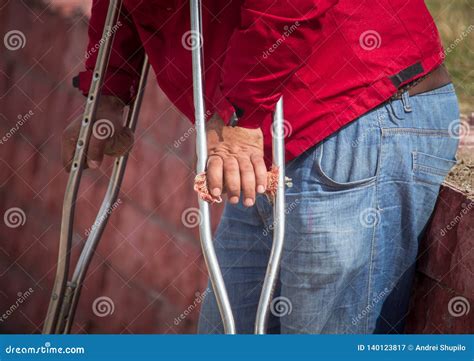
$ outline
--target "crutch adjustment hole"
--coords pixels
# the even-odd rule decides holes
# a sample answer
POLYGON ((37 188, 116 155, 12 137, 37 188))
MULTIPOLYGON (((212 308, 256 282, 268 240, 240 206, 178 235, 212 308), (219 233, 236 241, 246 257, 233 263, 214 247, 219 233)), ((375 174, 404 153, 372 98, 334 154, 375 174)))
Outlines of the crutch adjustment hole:
POLYGON ((90 97, 89 95, 89 100, 92 101, 94 100, 94 96, 92 94, 90 97))
POLYGON ((80 147, 82 147, 84 144, 83 140, 78 140, 77 146, 80 147))
POLYGON ((99 74, 97 71, 94 75, 95 79, 98 79, 99 78, 99 74))
POLYGON ((89 122, 89 118, 85 118, 84 120, 84 124, 87 124, 89 122))
POLYGON ((73 165, 73 169, 76 169, 78 167, 78 163, 76 162, 74 162, 73 165))

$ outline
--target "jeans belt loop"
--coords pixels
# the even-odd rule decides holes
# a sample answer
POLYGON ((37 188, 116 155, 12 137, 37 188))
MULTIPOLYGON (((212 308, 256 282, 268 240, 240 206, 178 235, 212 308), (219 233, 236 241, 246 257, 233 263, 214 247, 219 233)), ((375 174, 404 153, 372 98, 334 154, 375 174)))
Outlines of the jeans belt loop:
POLYGON ((403 105, 403 107, 406 113, 408 113, 412 112, 412 107, 411 105, 409 91, 407 90, 404 92, 403 92, 401 100, 403 105))

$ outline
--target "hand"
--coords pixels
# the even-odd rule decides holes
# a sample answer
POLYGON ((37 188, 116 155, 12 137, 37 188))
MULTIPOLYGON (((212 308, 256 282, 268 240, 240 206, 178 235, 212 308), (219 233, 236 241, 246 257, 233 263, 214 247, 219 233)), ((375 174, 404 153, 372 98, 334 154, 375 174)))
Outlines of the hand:
MULTIPOLYGON (((123 122, 123 104, 117 97, 105 96, 101 96, 96 115, 96 119, 93 120, 91 137, 89 143, 86 156, 85 168, 89 168, 94 169, 99 168, 103 160, 104 154, 116 157, 126 154, 133 147, 133 132, 128 128, 124 127, 123 122)), ((72 122, 64 131, 62 137, 62 158, 65 169, 69 172, 76 147, 79 132, 82 122, 82 117, 72 122)))
POLYGON ((206 124, 206 128, 208 147, 207 178, 208 186, 212 195, 217 197, 226 191, 230 203, 234 204, 238 203, 242 191, 244 199, 243 204, 248 207, 253 206, 255 202, 256 193, 264 193, 267 185, 267 170, 264 162, 263 143, 263 135, 260 129, 250 129, 239 127, 226 126, 221 118, 216 113, 206 124))

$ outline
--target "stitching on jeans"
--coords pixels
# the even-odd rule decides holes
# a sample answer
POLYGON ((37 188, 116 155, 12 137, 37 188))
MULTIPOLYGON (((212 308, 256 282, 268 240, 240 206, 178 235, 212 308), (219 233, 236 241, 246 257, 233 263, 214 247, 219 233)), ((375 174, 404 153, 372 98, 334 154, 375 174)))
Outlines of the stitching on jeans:
MULTIPOLYGON (((380 177, 382 174, 382 161, 384 154, 383 138, 383 134, 382 121, 384 117, 383 113, 377 109, 377 121, 379 125, 381 132, 380 142, 379 146, 380 148, 378 161, 377 168, 377 178, 375 184, 375 205, 377 212, 381 212, 380 205, 378 200, 380 181, 380 177)), ((376 236, 378 223, 381 221, 374 223, 371 244, 370 259, 370 263, 368 275, 367 288, 367 307, 369 307, 372 290, 372 283, 374 263, 375 243, 376 236)), ((369 328, 369 324, 371 319, 371 313, 369 313, 366 320, 365 333, 367 333, 369 328)))
POLYGON ((435 175, 444 176, 450 170, 442 170, 437 168, 431 167, 416 164, 413 166, 413 170, 415 171, 419 171, 435 175))
POLYGON ((438 186, 439 188, 441 182, 437 182, 435 181, 431 182, 425 179, 420 178, 415 175, 413 175, 413 180, 417 183, 421 183, 432 186, 438 186))
MULTIPOLYGON (((370 263, 368 275, 367 288, 367 308, 369 308, 372 291, 372 285, 374 260, 375 248, 376 248, 375 243, 377 226, 381 222, 379 213, 379 222, 375 222, 372 232, 371 248, 370 253, 370 263)), ((376 212, 380 212, 378 200, 378 193, 379 195, 378 186, 379 182, 376 182, 375 191, 375 202, 376 212)), ((368 333, 369 325, 371 318, 372 311, 367 315, 366 322, 365 333, 368 333)))
POLYGON ((436 175, 440 176, 445 177, 451 168, 456 164, 456 160, 450 160, 418 152, 412 152, 412 170, 415 177, 417 173, 425 173, 431 175, 436 175), (418 159, 420 154, 425 157, 437 159, 450 165, 447 167, 445 169, 432 166, 426 165, 418 159))
POLYGON ((450 135, 448 130, 434 129, 411 128, 382 128, 382 135, 388 135, 411 134, 415 134, 429 136, 437 136, 441 137, 450 135))

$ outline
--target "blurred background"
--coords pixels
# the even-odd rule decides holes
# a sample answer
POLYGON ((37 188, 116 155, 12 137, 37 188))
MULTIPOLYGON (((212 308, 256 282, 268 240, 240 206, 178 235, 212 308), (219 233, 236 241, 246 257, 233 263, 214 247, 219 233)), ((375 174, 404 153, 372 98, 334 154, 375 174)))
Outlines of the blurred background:
MULTIPOLYGON (((83 68, 90 0, 0 0, 0 35, 17 34, 18 43, 0 46, 0 132, 3 137, 0 146, 0 209, 3 220, 0 224, 0 333, 41 333, 55 273, 63 196, 67 179, 60 162, 60 141, 64 126, 83 113, 84 99, 71 85, 71 79, 83 68)), ((199 246, 197 202, 192 188, 193 178, 194 132, 190 124, 169 102, 154 82, 151 74, 136 135, 136 143, 130 157, 118 205, 113 212, 87 275, 72 333, 195 333, 199 307, 206 286, 207 274, 199 246)), ((474 271, 474 225, 472 213, 462 217, 453 227, 454 231, 440 237, 440 231, 464 209, 472 204, 474 175, 474 134, 472 130, 474 105, 474 0, 428 0, 428 5, 439 27, 446 50, 446 63, 452 75, 460 99, 464 122, 459 162, 450 174, 442 192, 423 249, 407 332, 429 333, 474 331, 474 319, 469 310, 474 298, 472 279, 474 271), (461 315, 451 312, 447 305, 460 298, 468 310, 461 315)), ((112 165, 109 160, 100 171, 85 172, 79 193, 74 231, 72 260, 76 260, 105 192, 112 165)), ((217 224, 222 208, 213 205, 213 227, 217 224)))

